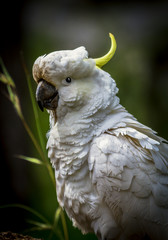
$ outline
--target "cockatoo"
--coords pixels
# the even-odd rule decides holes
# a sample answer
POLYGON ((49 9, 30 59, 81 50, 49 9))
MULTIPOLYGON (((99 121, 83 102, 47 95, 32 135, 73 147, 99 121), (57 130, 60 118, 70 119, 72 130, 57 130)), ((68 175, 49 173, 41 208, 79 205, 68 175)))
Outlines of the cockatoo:
POLYGON ((73 50, 57 51, 37 58, 33 66, 33 77, 37 83, 36 98, 42 111, 45 106, 50 116, 50 127, 47 144, 48 154, 55 172, 57 197, 60 205, 64 209, 74 225, 80 229, 83 233, 94 232, 100 240, 137 240, 141 239, 164 240, 168 239, 168 143, 150 128, 137 121, 121 104, 117 95, 118 89, 110 74, 101 69, 112 57, 116 49, 116 42, 113 35, 109 33, 111 40, 111 48, 105 56, 97 59, 88 58, 88 53, 84 47, 80 47, 73 50))

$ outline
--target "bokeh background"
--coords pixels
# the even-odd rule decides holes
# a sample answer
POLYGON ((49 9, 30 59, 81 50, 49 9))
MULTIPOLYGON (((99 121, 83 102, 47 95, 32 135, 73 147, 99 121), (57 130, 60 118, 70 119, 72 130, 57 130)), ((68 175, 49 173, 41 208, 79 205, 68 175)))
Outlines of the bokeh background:
MULTIPOLYGON (((30 74, 33 63, 38 56, 55 50, 72 49, 83 45, 88 50, 90 57, 99 57, 106 53, 110 46, 109 32, 113 33, 117 42, 117 52, 111 61, 103 69, 109 72, 116 81, 120 90, 118 94, 122 103, 138 120, 154 129, 164 138, 168 139, 168 1, 121 1, 105 0, 101 1, 91 0, 40 0, 1 1, 1 9, 0 54, 9 72, 16 84, 24 115, 33 131, 35 131, 35 127, 30 98, 21 59, 21 51, 23 54, 30 74)), ((12 105, 5 96, 6 92, 4 86, 0 83, 0 202, 0 206, 13 203, 25 204, 44 214, 47 218, 52 219, 56 207, 55 194, 47 173, 44 168, 26 162, 17 158, 16 154, 20 154, 33 157, 39 157, 12 105)), ((0 231, 9 231, 22 232, 30 226, 27 221, 30 217, 25 210, 13 208, 7 209, 1 208, 0 213, 0 231)), ((70 239, 97 239, 92 235, 83 236, 77 229, 72 228, 71 222, 67 219, 68 228, 70 239)), ((43 131, 44 139, 48 128, 48 116, 39 112, 43 131)), ((45 237, 45 233, 29 232, 34 236, 40 236, 45 237)), ((34 91, 36 86, 32 79, 34 91)))

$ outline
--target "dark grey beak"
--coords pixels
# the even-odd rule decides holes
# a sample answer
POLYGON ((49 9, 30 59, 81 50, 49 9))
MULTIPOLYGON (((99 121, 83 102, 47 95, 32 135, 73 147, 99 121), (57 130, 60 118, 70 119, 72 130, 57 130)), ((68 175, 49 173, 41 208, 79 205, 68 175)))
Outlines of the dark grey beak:
POLYGON ((42 80, 39 81, 36 91, 36 99, 39 106, 42 111, 44 107, 50 110, 55 110, 57 108, 58 104, 58 97, 59 99, 57 88, 56 90, 55 86, 54 86, 42 79, 42 80))

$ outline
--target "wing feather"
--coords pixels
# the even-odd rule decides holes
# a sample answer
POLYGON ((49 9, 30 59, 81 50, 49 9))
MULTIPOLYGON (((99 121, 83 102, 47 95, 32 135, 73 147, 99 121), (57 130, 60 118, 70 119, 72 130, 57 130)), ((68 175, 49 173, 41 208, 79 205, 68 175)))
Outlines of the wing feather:
POLYGON ((119 129, 102 134, 93 141, 88 160, 89 164, 89 168, 93 182, 101 196, 107 199, 108 194, 108 199, 107 201, 109 205, 114 201, 113 196, 115 195, 115 191, 120 192, 117 197, 117 201, 122 202, 127 199, 128 195, 137 201, 138 199, 154 197, 154 201, 159 206, 167 208, 168 206, 168 182, 168 160, 166 157, 167 144, 158 141, 158 139, 153 139, 144 134, 134 129, 129 128, 125 129, 120 129, 120 135, 119 133, 119 129), (163 150, 163 154, 159 151, 159 150, 163 150))

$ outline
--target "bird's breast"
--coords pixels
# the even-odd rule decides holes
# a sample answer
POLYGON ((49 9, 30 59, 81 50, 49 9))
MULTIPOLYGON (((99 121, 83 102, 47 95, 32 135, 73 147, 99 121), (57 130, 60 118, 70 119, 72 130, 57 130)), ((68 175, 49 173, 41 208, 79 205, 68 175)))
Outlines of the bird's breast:
POLYGON ((91 231, 91 217, 89 211, 92 216, 92 209, 96 209, 99 201, 99 197, 91 181, 90 176, 88 165, 88 161, 89 143, 81 145, 77 143, 72 144, 68 144, 60 141, 59 135, 55 130, 54 134, 50 133, 47 146, 48 148, 48 155, 55 170, 57 196, 60 206, 64 208, 75 226, 79 227, 83 232, 91 231))

